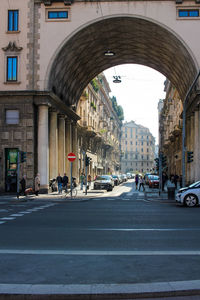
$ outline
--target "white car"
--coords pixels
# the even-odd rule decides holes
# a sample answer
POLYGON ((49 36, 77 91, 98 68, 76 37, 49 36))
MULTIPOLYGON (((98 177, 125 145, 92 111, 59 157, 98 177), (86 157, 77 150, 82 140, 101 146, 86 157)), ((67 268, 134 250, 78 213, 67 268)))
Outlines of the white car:
POLYGON ((200 205, 200 181, 198 181, 194 183, 187 187, 182 188, 177 192, 176 197, 176 202, 189 207, 193 207, 199 205, 200 205))

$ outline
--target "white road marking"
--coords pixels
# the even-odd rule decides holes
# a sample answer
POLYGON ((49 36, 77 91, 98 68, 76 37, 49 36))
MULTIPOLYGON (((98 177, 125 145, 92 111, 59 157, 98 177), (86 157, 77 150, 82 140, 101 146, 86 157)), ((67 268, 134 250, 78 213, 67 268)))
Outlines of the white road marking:
POLYGON ((4 218, 0 218, 0 220, 13 220, 17 218, 14 217, 2 217, 4 218))
POLYGON ((24 216, 23 215, 25 214, 21 214, 17 213, 19 214, 15 214, 9 215, 12 217, 24 216))
POLYGON ((129 251, 123 250, 119 251, 111 250, 98 250, 100 251, 80 250, 40 250, 32 249, 34 250, 14 249, 2 249, 1 251, 0 249, 0 254, 11 254, 32 255, 90 255, 103 256, 101 255, 108 256, 115 256, 119 255, 134 256, 154 256, 158 255, 162 256, 171 255, 176 256, 184 255, 182 256, 193 255, 197 256, 196 255, 200 256, 200 251, 198 250, 152 250, 144 250, 146 251, 140 250, 142 251, 136 250, 129 251))

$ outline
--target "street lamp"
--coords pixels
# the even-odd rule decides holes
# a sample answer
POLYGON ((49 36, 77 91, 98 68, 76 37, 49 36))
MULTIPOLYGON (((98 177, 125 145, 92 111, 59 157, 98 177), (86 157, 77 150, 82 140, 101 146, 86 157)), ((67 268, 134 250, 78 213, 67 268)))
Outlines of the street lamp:
POLYGON ((114 77, 113 83, 121 83, 121 77, 119 76, 113 76, 113 79, 114 77))
POLYGON ((108 57, 113 56, 116 55, 114 54, 116 53, 110 50, 108 50, 104 52, 105 57, 106 56, 110 56, 108 57))

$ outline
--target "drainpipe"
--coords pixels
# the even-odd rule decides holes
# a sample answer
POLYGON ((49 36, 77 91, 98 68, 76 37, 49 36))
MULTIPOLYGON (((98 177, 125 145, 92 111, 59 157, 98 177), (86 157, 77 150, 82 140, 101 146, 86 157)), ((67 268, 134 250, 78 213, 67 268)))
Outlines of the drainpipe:
POLYGON ((182 135, 182 187, 185 187, 185 161, 186 147, 186 105, 190 94, 198 79, 200 75, 200 71, 199 71, 190 87, 185 97, 183 105, 183 118, 182 135))

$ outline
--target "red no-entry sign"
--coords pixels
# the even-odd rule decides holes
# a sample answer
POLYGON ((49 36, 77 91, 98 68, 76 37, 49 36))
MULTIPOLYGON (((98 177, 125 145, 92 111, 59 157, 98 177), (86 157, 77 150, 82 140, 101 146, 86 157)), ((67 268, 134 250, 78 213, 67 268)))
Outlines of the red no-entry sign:
POLYGON ((72 162, 76 159, 76 155, 74 153, 70 153, 67 155, 67 159, 71 162, 72 162))

